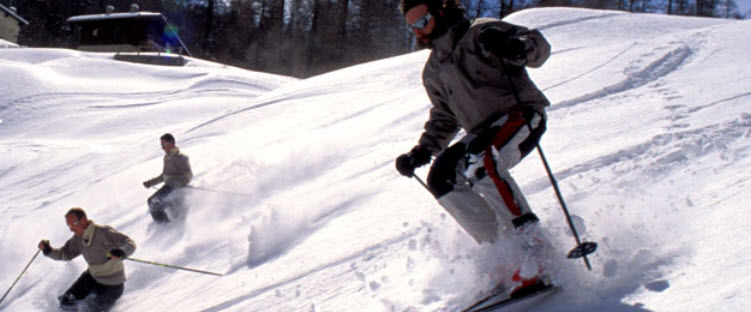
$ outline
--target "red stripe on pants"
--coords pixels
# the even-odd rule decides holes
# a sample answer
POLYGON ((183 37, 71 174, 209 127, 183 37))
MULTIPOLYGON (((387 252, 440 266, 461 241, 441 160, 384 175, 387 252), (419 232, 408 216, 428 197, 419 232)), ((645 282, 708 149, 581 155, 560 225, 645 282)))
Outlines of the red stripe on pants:
MULTIPOLYGON (((496 147, 500 147, 506 144, 517 131, 521 127, 525 124, 520 111, 513 111, 508 114, 508 119, 501 129, 497 132, 492 141, 492 145, 487 147, 485 151, 483 160, 486 171, 496 187, 504 202, 508 210, 515 216, 521 216, 522 212, 516 202, 511 188, 505 180, 501 179, 496 170, 496 163, 493 157, 492 148, 496 147)), ((504 168, 507 170, 510 168, 504 168)))

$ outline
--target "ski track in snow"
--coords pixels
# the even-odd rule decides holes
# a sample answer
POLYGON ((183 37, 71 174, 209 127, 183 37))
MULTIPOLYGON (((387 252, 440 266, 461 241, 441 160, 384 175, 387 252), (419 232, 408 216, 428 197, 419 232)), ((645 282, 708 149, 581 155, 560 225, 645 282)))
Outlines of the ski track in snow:
MULTIPOLYGON (((727 145, 740 139, 748 138, 751 131, 751 119, 747 118, 737 120, 722 124, 709 126, 698 129, 665 133, 656 136, 644 143, 600 157, 555 173, 556 177, 562 181, 569 177, 602 170, 607 168, 618 175, 641 171, 645 176, 655 177, 664 176, 671 170, 681 168, 683 164, 690 160, 710 154, 727 152, 727 145)), ((524 189, 534 193, 550 189, 548 178, 542 178, 525 186, 524 189)))
MULTIPOLYGON (((266 88, 261 88, 253 84, 225 79, 219 79, 215 78, 196 82, 186 87, 177 89, 142 92, 64 92, 42 93, 30 95, 10 100, 4 107, 23 107, 23 104, 36 104, 49 100, 63 100, 69 102, 75 102, 81 98, 85 99, 92 98, 104 98, 103 102, 110 102, 105 99, 132 99, 155 98, 160 99, 156 102, 166 102, 181 99, 191 98, 197 96, 216 96, 227 95, 241 97, 253 96, 255 94, 262 94, 271 90, 266 88), (238 85, 237 89, 225 87, 227 85, 238 85), (221 85, 223 88, 215 88, 214 85, 221 85)), ((91 108, 127 108, 141 105, 135 104, 130 105, 117 105, 113 106, 101 105, 88 106, 91 108)))
POLYGON ((623 12, 618 12, 620 13, 597 14, 590 16, 581 17, 575 18, 559 21, 552 23, 539 25, 534 27, 542 32, 549 31, 554 28, 577 24, 589 21, 605 19, 622 16, 622 14, 626 14, 623 12))
POLYGON ((312 98, 323 97, 331 93, 332 91, 341 89, 341 87, 335 85, 324 88, 307 89, 307 90, 294 89, 296 92, 289 94, 285 94, 277 97, 273 97, 266 95, 262 95, 255 99, 260 103, 255 103, 251 104, 247 107, 229 112, 213 118, 199 124, 187 130, 186 133, 192 132, 233 116, 241 114, 246 112, 256 110, 268 106, 280 103, 284 103, 294 99, 303 98, 312 98), (267 99, 267 97, 271 97, 271 99, 267 99))
POLYGON ((641 70, 631 73, 627 73, 627 79, 613 85, 604 87, 600 90, 568 100, 557 103, 548 109, 549 112, 573 106, 632 90, 647 84, 667 75, 674 71, 684 63, 692 54, 692 49, 686 46, 680 46, 670 51, 641 70))
MULTIPOLYGON (((577 80, 594 72, 602 68, 611 63, 617 59, 636 46, 637 46, 637 43, 633 43, 621 51, 617 53, 611 58, 602 63, 597 65, 590 69, 578 75, 574 76, 569 79, 560 82, 544 88, 543 91, 544 92, 557 87, 563 86, 569 82, 577 80)), ((558 104, 552 108, 557 107, 562 104, 558 104)), ((564 51, 557 51, 560 53, 564 51)))

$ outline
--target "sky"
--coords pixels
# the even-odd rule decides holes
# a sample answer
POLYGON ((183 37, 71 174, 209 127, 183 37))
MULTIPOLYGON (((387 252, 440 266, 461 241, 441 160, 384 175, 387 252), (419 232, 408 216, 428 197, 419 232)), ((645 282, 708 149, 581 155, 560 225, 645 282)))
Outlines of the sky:
MULTIPOLYGON (((62 217, 70 207, 82 206, 94 222, 112 226, 133 238, 138 246, 133 258, 221 273, 220 277, 127 261, 125 292, 112 311, 457 311, 509 276, 522 259, 515 232, 500 228, 501 238, 494 244, 477 245, 415 180, 399 176, 393 160, 416 144, 431 107, 419 78, 429 51, 421 51, 358 65, 303 80, 250 71, 191 58, 185 67, 163 67, 114 61, 111 54, 40 48, 0 48, 0 220, 0 292, 19 280, 0 304, 1 311, 56 311, 57 297, 87 268, 83 258, 64 263, 40 256, 30 262, 42 238, 59 248, 71 235, 62 217), (145 201, 154 191, 140 184, 161 172, 162 156, 158 137, 167 132, 174 134, 182 151, 189 156, 195 176, 185 194, 189 208, 167 226, 152 223, 145 201)), ((564 256, 575 245, 539 157, 533 153, 511 171, 540 221, 547 244, 545 271, 562 290, 534 304, 543 311, 745 311, 751 301, 747 279, 751 271, 751 242, 747 241, 751 179, 751 113, 748 109, 750 65, 745 61, 750 44, 741 40, 751 31, 750 22, 579 9, 547 8, 516 12, 508 21, 541 30, 553 47, 552 56, 542 68, 528 70, 533 80, 553 103, 548 109, 548 129, 541 142, 582 239, 600 244, 590 259, 594 270, 564 256)), ((424 178, 428 168, 419 168, 417 174, 424 178)))

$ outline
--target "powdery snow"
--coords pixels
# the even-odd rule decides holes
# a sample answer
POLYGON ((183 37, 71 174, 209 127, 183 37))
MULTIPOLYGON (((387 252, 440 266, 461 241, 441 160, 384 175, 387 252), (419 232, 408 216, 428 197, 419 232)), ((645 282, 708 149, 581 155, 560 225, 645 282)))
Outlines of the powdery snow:
MULTIPOLYGON (((427 50, 356 66, 304 80, 253 72, 194 59, 181 68, 115 62, 110 55, 59 49, 0 49, 0 217, 4 220, 0 229, 0 292, 8 289, 45 237, 58 247, 71 235, 62 216, 72 206, 83 206, 95 222, 111 225, 132 237, 138 245, 135 258, 224 273, 216 277, 126 261, 128 281, 114 311, 455 311, 465 306, 518 262, 512 237, 492 245, 476 245, 417 182, 397 175, 393 158, 410 149, 419 137, 430 106, 419 79, 427 50), (155 190, 142 188, 141 182, 161 172, 159 135, 171 131, 190 160, 196 177, 191 185, 212 190, 189 189, 190 208, 186 220, 161 227, 152 223, 144 200, 155 190)), ((577 9, 550 8, 522 11, 507 18, 512 22, 541 29, 554 47, 548 64, 529 72, 553 102, 542 144, 583 239, 599 242, 599 250, 590 257, 595 270, 587 271, 582 262, 564 259, 574 243, 537 154, 532 154, 513 170, 553 247, 552 270, 563 289, 539 304, 541 311, 745 311, 751 302, 746 279, 751 272, 751 242, 747 241, 751 179, 751 96, 749 22, 577 9)), ((62 263, 39 256, 0 306, 3 311, 56 311, 57 298, 86 267, 82 259, 62 263)))

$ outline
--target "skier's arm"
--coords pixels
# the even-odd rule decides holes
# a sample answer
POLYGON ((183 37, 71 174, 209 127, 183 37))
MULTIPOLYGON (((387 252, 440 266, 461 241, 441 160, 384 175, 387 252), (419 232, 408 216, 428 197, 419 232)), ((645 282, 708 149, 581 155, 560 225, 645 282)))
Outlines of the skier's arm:
POLYGON ((187 180, 186 184, 188 184, 192 179, 193 175, 192 170, 188 156, 185 156, 184 169, 185 175, 187 180))
POLYGON ((50 246, 48 253, 45 253, 46 256, 52 259, 57 260, 69 261, 75 258, 81 254, 81 248, 80 243, 77 238, 73 237, 66 242, 61 248, 54 248, 50 246))
POLYGON ((497 23, 490 23, 480 29, 477 35, 477 39, 484 54, 502 59, 508 63, 515 66, 524 66, 536 68, 541 66, 550 57, 551 47, 540 31, 524 27, 503 22, 497 23))
POLYGON ((431 88, 425 87, 433 105, 430 111, 430 117, 424 126, 424 131, 419 141, 419 145, 429 150, 431 154, 435 154, 443 150, 450 142, 459 130, 460 126, 453 115, 448 108, 441 94, 431 88))
POLYGON ((182 173, 179 177, 184 185, 187 185, 192 179, 193 175, 189 160, 189 156, 182 154, 180 155, 184 156, 179 159, 181 160, 177 162, 178 172, 182 173))
POLYGON ((108 226, 105 232, 106 239, 111 245, 110 250, 121 250, 124 252, 120 255, 116 255, 119 257, 123 256, 128 257, 134 253, 136 249, 136 244, 131 238, 124 234, 108 226))
POLYGON ((146 188, 157 185, 158 184, 163 182, 164 180, 164 179, 163 175, 159 175, 159 176, 152 178, 144 182, 143 183, 143 184, 146 188))
POLYGON ((519 37, 525 44, 526 52, 526 66, 534 68, 541 67, 545 61, 549 58, 551 51, 551 47, 548 41, 544 37, 540 31, 536 29, 526 30, 521 32, 519 37))

